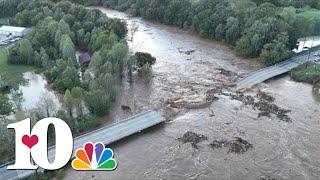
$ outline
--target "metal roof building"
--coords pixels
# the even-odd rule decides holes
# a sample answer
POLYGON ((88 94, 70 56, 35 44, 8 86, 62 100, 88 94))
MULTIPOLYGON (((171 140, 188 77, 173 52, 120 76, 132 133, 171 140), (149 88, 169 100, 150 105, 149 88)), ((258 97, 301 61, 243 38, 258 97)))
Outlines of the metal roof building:
POLYGON ((29 33, 30 31, 30 29, 28 28, 23 27, 7 26, 4 26, 0 27, 0 35, 8 35, 19 36, 23 36, 29 33))

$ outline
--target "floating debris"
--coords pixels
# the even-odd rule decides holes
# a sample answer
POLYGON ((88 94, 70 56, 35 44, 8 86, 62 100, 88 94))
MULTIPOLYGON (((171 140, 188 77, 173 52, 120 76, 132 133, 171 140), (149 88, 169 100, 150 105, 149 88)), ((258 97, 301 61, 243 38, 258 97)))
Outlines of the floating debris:
POLYGON ((258 98, 263 101, 272 102, 276 101, 275 100, 275 98, 268 94, 264 92, 260 91, 259 91, 256 96, 258 98))
POLYGON ((221 68, 217 68, 216 70, 220 71, 220 74, 227 76, 237 76, 237 74, 231 71, 221 68))
POLYGON ((253 145, 247 141, 239 137, 236 137, 235 140, 228 141, 226 140, 214 140, 210 145, 212 149, 223 148, 223 147, 228 148, 228 153, 231 153, 242 154, 248 151, 248 150, 253 148, 253 145))
POLYGON ((187 132, 183 135, 183 137, 178 138, 178 140, 184 143, 191 143, 193 148, 198 148, 197 144, 203 141, 208 140, 208 138, 206 136, 199 134, 194 133, 194 132, 189 131, 187 132))
POLYGON ((273 114, 282 121, 287 122, 292 122, 291 118, 286 114, 292 111, 290 110, 289 110, 281 108, 275 104, 274 105, 275 98, 263 92, 259 91, 257 95, 256 94, 257 101, 253 96, 245 95, 241 92, 233 93, 220 93, 221 95, 228 96, 233 100, 237 100, 242 102, 243 104, 247 105, 251 105, 255 110, 259 110, 258 118, 265 116, 270 118, 272 113, 273 114))
POLYGON ((129 106, 123 105, 121 107, 123 111, 127 112, 131 112, 131 108, 129 106))
POLYGON ((187 55, 190 55, 196 51, 195 49, 189 50, 182 50, 182 48, 178 48, 179 53, 183 53, 187 55))

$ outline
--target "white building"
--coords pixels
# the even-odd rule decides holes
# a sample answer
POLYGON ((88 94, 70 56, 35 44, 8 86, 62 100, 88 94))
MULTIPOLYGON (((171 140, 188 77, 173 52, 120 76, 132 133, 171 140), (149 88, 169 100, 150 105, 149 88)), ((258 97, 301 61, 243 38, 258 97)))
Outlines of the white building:
POLYGON ((21 37, 29 33, 31 29, 23 27, 7 26, 3 26, 1 27, 0 28, 0 35, 6 35, 21 36, 21 37))

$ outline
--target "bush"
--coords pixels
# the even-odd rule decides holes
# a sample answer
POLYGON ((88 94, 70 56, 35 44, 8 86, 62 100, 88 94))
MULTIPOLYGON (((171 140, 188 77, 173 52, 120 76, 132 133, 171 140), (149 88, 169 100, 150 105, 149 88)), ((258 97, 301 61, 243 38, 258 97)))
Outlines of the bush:
POLYGON ((96 128, 100 126, 102 122, 101 118, 98 117, 93 115, 89 115, 89 116, 82 118, 77 118, 77 128, 78 132, 84 132, 85 130, 92 129, 96 128))
POLYGON ((64 176, 64 170, 62 169, 55 171, 55 175, 57 180, 62 180, 64 176))
POLYGON ((12 111, 13 113, 13 108, 11 103, 9 102, 9 98, 7 96, 0 94, 0 115, 9 115, 12 111))
POLYGON ((150 67, 152 65, 155 64, 156 60, 156 58, 151 55, 152 54, 140 52, 136 52, 134 56, 133 57, 134 61, 136 61, 137 66, 141 68, 145 65, 148 64, 149 64, 150 67))
POLYGON ((296 81, 300 82, 304 82, 309 83, 314 85, 313 90, 314 95, 319 99, 320 99, 320 65, 312 65, 308 67, 305 66, 307 65, 302 65, 292 71, 291 73, 291 77, 296 81))
POLYGON ((152 72, 151 66, 147 63, 143 65, 139 72, 144 76, 150 76, 152 72))
POLYGON ((307 67, 305 66, 307 65, 302 65, 292 71, 291 73, 291 77, 296 81, 300 82, 304 82, 312 84, 316 84, 316 83, 320 82, 320 65, 314 65, 307 67))

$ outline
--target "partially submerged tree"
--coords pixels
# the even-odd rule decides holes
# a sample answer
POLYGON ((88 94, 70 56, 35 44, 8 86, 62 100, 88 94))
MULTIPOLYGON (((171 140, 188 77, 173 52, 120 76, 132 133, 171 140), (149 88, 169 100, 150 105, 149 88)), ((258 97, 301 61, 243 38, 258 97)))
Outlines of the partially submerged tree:
POLYGON ((155 64, 156 60, 156 58, 151 55, 152 54, 141 52, 136 52, 134 56, 133 55, 133 60, 136 62, 137 66, 141 68, 146 64, 152 65, 155 64))

